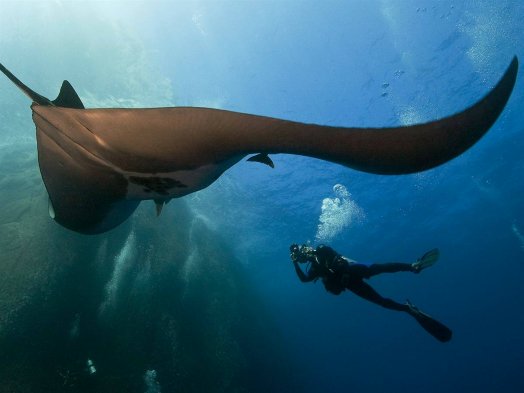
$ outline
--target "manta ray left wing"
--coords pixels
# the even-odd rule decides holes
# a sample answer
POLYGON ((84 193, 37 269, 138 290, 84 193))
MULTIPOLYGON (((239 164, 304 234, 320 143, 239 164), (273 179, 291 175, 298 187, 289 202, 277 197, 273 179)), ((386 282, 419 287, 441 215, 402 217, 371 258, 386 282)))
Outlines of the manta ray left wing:
POLYGON ((442 119, 412 126, 365 129, 316 125, 214 109, 189 107, 142 109, 84 109, 80 99, 69 83, 64 81, 59 97, 52 101, 32 91, 0 64, 0 70, 32 99, 33 120, 36 125, 39 166, 51 203, 51 212, 57 222, 72 230, 83 233, 101 233, 117 226, 129 217, 143 199, 155 200, 159 214, 163 204, 172 198, 186 195, 209 186, 225 171, 247 155, 259 153, 250 159, 272 165, 268 154, 285 153, 309 156, 337 163, 358 170, 380 174, 405 174, 429 169, 460 155, 482 137, 498 118, 511 94, 517 76, 518 62, 515 57, 498 84, 482 99, 466 110, 442 119))

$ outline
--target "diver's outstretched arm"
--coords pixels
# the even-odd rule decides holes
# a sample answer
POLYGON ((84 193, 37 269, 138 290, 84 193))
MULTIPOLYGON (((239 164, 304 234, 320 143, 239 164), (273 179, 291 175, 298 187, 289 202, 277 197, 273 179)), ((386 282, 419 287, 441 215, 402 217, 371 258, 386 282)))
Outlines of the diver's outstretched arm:
POLYGON ((293 261, 293 264, 296 272, 301 282, 310 282, 318 278, 315 274, 310 274, 312 273, 311 271, 307 274, 304 273, 296 261, 293 261))

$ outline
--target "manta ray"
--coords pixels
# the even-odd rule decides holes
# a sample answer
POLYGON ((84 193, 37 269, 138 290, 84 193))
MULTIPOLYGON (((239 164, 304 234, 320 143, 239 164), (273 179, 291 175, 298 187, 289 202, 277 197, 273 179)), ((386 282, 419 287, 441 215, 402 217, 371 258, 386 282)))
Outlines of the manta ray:
POLYGON ((35 124, 39 167, 49 198, 49 212, 56 222, 73 231, 86 234, 103 233, 121 224, 132 214, 142 200, 154 200, 159 214, 163 205, 173 198, 181 197, 208 187, 229 168, 245 158, 273 166, 269 154, 285 153, 312 157, 342 165, 357 170, 375 174, 408 174, 426 170, 444 163, 466 151, 486 133, 502 112, 511 94, 517 75, 518 61, 515 57, 498 83, 478 102, 463 111, 436 121, 406 126, 382 128, 353 128, 309 124, 224 110, 196 107, 176 107, 145 109, 112 108, 108 109, 86 109, 71 84, 64 80, 57 99, 50 100, 30 89, 0 63, 0 70, 32 100, 32 117, 35 124))

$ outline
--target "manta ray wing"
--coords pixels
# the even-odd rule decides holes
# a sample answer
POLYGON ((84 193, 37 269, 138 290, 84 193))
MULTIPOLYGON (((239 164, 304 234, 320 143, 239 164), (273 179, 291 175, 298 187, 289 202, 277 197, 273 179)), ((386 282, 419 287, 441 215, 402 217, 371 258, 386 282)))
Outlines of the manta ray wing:
POLYGON ((399 127, 365 129, 316 125, 214 109, 186 107, 143 109, 80 109, 84 106, 70 85, 65 86, 62 100, 49 101, 26 87, 2 66, 1 70, 33 99, 33 119, 36 125, 39 161, 42 176, 50 197, 56 221, 67 228, 84 233, 99 233, 109 230, 127 219, 141 200, 151 199, 160 204, 207 187, 225 171, 244 157, 256 153, 262 158, 268 154, 283 153, 303 155, 334 162, 357 170, 380 174, 401 174, 418 172, 437 166, 461 154, 482 137, 498 118, 511 94, 517 76, 518 62, 515 57, 500 81, 485 97, 469 108, 452 116, 422 124, 399 127))

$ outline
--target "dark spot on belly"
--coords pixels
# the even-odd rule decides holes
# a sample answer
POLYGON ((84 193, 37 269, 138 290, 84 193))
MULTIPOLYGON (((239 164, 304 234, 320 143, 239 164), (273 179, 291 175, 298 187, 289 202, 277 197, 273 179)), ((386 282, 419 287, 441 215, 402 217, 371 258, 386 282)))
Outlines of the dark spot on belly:
POLYGON ((157 177, 153 176, 147 177, 130 176, 129 181, 135 184, 142 186, 144 192, 149 193, 154 192, 161 195, 168 195, 170 190, 174 188, 185 188, 188 186, 177 180, 171 178, 165 177, 157 177))

